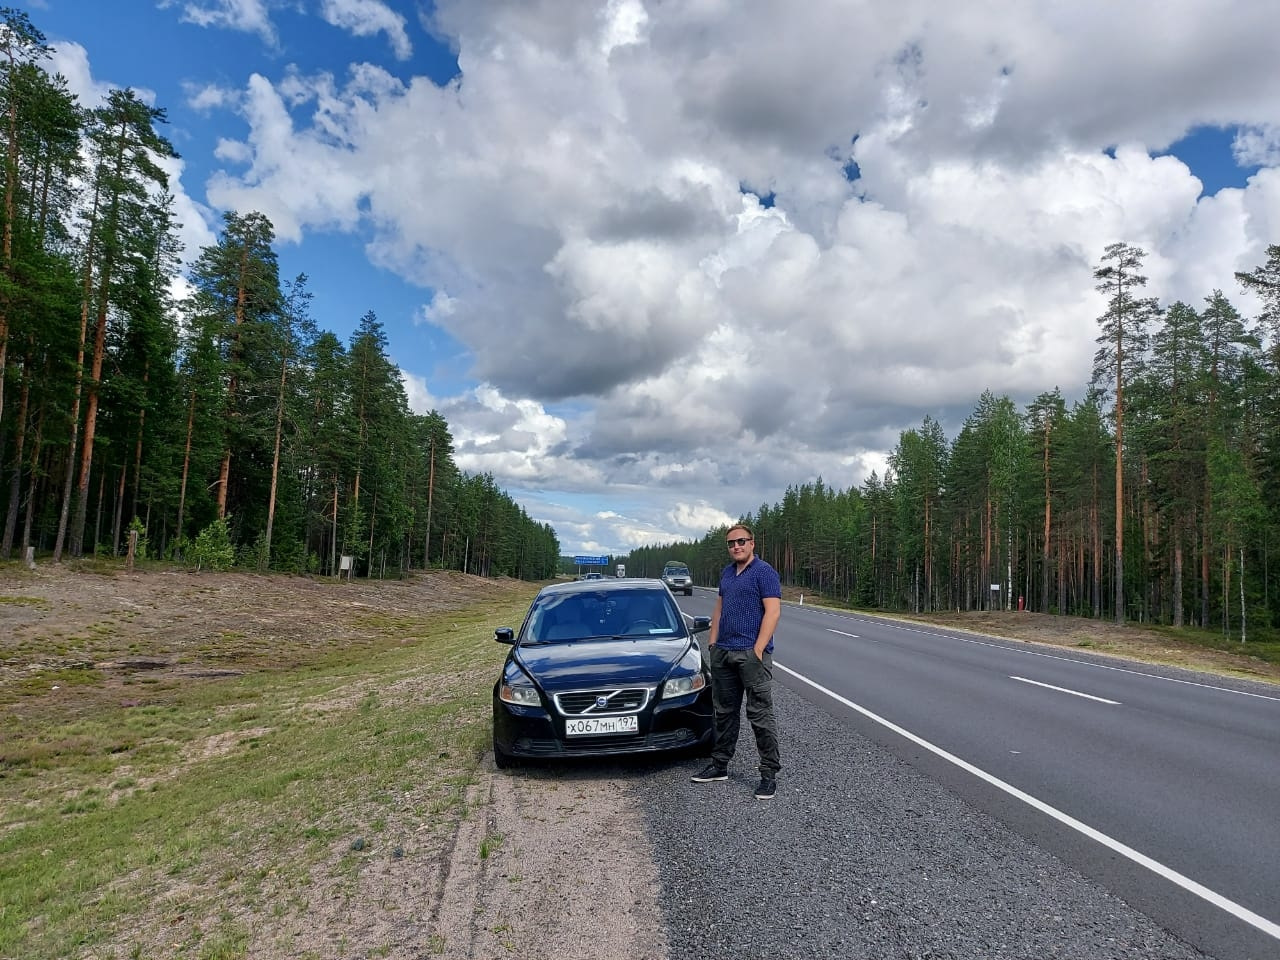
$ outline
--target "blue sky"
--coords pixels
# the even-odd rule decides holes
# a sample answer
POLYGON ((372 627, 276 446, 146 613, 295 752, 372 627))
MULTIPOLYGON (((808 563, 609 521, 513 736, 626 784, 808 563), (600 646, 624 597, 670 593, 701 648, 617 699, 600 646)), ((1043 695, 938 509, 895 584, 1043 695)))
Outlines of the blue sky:
MULTIPOLYGON (((291 4, 272 7, 271 22, 277 36, 274 44, 258 33, 196 24, 185 18, 184 4, 161 5, 154 0, 119 0, 109 3, 80 0, 49 0, 32 6, 29 15, 53 45, 69 41, 84 47, 96 82, 113 86, 132 86, 150 92, 153 104, 166 110, 168 125, 161 128, 184 159, 183 185, 195 201, 205 203, 202 186, 222 164, 214 155, 220 138, 244 136, 245 124, 237 118, 191 107, 191 90, 211 84, 238 86, 252 73, 278 77, 291 67, 306 73, 325 71, 342 76, 353 61, 367 59, 380 62, 403 77, 426 76, 439 85, 448 83, 458 72, 456 56, 409 17, 405 28, 413 33, 413 54, 398 60, 385 34, 359 37, 291 4)), ((364 313, 374 309, 393 337, 393 349, 404 352, 406 362, 424 357, 440 358, 425 372, 446 391, 459 391, 469 382, 463 374, 465 347, 437 327, 414 327, 413 316, 430 294, 388 270, 373 266, 362 253, 370 231, 319 230, 309 232, 302 242, 277 245, 282 277, 307 273, 319 324, 347 339, 364 313)), ((219 210, 209 205, 206 212, 209 225, 216 229, 219 210)))
POLYGON ((1225 128, 1210 126, 1196 128, 1161 152, 1177 158, 1189 168, 1190 172, 1200 180, 1203 194, 1213 195, 1223 188, 1245 188, 1249 178, 1261 168, 1257 163, 1239 163, 1233 153, 1233 143, 1240 130, 1236 127, 1225 128))
POLYGON ((883 5, 754 1, 746 13, 718 0, 675 5, 628 0, 113 0, 39 0, 25 7, 85 104, 111 85, 136 87, 168 112, 168 135, 183 157, 173 174, 190 258, 212 239, 224 209, 261 210, 276 223, 282 274, 308 273, 317 323, 345 339, 368 309, 381 319, 415 409, 438 408, 451 423, 464 469, 489 471, 535 518, 554 524, 566 553, 609 553, 701 534, 816 478, 847 488, 883 466, 900 433, 932 415, 953 436, 985 388, 1023 403, 1055 385, 1076 399, 1088 379, 1099 304, 1089 273, 1106 245, 1119 238, 1147 249, 1151 294, 1198 304, 1217 287, 1251 313, 1232 275, 1264 261, 1266 244, 1280 242, 1280 76, 1273 67, 1274 5, 1267 0, 1080 0, 1066 17, 1053 6, 990 0, 985 20, 922 0, 883 5))

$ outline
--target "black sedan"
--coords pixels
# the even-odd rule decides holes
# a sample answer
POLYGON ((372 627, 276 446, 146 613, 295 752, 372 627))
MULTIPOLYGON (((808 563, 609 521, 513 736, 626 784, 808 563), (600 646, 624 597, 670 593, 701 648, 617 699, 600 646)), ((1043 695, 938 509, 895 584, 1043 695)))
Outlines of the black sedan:
POLYGON ((495 630, 495 639, 512 646, 493 691, 493 746, 496 765, 503 768, 518 758, 580 757, 667 750, 710 751, 713 733, 710 673, 696 635, 710 627, 709 617, 695 617, 690 627, 667 587, 656 579, 565 582, 544 588, 533 601, 518 633, 508 626, 495 630))

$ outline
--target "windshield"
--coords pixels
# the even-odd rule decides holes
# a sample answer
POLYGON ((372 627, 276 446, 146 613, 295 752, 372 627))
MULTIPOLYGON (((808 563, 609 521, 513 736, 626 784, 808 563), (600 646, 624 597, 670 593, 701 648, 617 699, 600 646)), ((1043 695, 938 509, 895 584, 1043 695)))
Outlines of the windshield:
POLYGON ((669 576, 688 576, 689 572, 688 568, 684 566, 672 566, 665 568, 664 575, 669 576))
POLYGON ((683 637, 685 632, 681 615, 665 594, 652 590, 602 590, 549 595, 536 602, 522 639, 521 644, 565 642, 606 637, 683 637))

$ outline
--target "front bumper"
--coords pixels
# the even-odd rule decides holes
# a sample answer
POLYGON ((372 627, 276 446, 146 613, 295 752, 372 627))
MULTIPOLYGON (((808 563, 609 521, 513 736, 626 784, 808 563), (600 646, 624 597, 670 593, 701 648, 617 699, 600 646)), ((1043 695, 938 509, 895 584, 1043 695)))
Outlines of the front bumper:
POLYGON ((516 707, 493 697, 494 744, 509 756, 530 758, 609 756, 695 748, 708 745, 713 735, 713 714, 709 686, 691 699, 682 698, 669 704, 657 703, 638 714, 638 729, 637 733, 582 737, 565 737, 564 718, 541 709, 516 707))

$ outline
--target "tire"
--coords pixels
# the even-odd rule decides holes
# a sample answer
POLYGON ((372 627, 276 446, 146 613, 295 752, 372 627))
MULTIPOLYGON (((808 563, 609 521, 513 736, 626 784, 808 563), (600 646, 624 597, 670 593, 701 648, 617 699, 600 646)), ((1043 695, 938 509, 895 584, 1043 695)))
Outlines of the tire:
POLYGON ((493 744, 493 751, 495 767, 500 770, 504 770, 509 769, 515 765, 515 758, 501 749, 495 740, 493 744))
POLYGON ((690 597, 692 596, 694 592, 692 586, 685 591, 685 595, 690 597))

